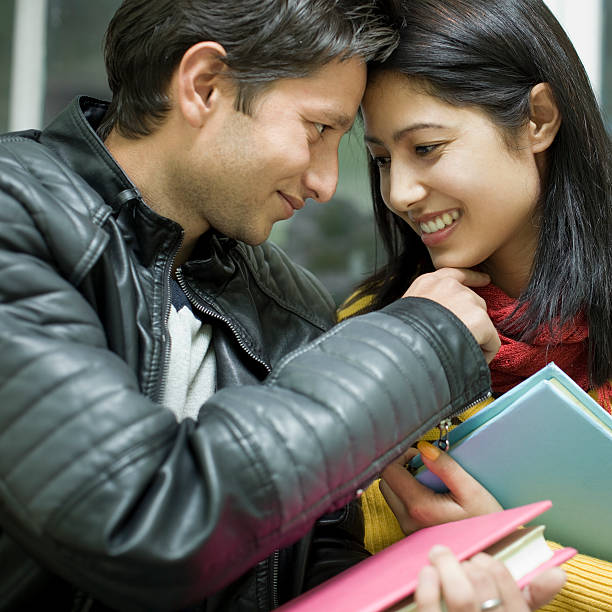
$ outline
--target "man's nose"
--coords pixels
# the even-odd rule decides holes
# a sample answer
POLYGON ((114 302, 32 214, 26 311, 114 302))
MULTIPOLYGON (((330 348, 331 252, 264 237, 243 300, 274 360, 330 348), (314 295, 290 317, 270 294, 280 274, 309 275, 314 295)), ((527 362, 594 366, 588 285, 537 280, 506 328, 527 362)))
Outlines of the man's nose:
POLYGON ((320 147, 312 152, 311 162, 304 174, 303 183, 308 192, 305 197, 309 197, 319 202, 326 202, 331 199, 336 190, 338 181, 338 148, 327 147, 327 148, 320 147))

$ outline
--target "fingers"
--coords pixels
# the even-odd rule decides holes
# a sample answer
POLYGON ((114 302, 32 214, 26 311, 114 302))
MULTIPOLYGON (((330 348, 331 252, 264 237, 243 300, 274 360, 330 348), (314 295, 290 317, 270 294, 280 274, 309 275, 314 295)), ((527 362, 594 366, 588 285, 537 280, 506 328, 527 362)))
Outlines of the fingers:
POLYGON ((466 325, 478 343, 482 351, 487 364, 491 362, 498 352, 501 345, 501 341, 497 331, 490 321, 481 325, 477 323, 474 327, 466 325))
POLYGON ((490 276, 486 273, 466 268, 441 268, 433 272, 424 274, 413 281, 416 282, 420 279, 423 281, 430 280, 433 282, 438 282, 445 278, 453 279, 465 286, 472 287, 481 287, 485 286, 491 282, 490 276))
POLYGON ((448 548, 441 546, 436 546, 431 549, 429 556, 431 565, 420 571, 415 598, 419 612, 440 612, 442 608, 441 600, 443 599, 448 612, 480 612, 484 610, 494 610, 498 612, 533 612, 550 600, 561 588, 565 580, 564 572, 558 568, 547 570, 535 578, 528 589, 521 591, 510 573, 503 563, 484 553, 479 553, 468 561, 460 563, 448 548))
POLYGON ((431 550, 429 555, 430 563, 438 572, 441 588, 442 597, 449 612, 479 612, 479 595, 469 575, 453 554, 450 549, 442 546, 434 546, 431 550))
POLYGON ((486 304, 482 298, 468 287, 486 286, 490 279, 486 274, 467 269, 443 268, 432 273, 425 274, 416 278, 402 297, 420 297, 432 300, 448 309, 463 322, 473 335, 483 351, 484 355, 488 362, 494 357, 500 347, 500 339, 487 313, 486 304))
POLYGON ((501 604, 496 610, 507 612, 529 612, 529 607, 522 593, 513 577, 503 563, 484 553, 479 553, 465 563, 466 573, 470 576, 473 583, 483 585, 485 581, 489 581, 484 591, 480 586, 479 597, 481 602, 493 599, 501 600, 501 604))
MULTIPOLYGON (((429 294, 442 295, 446 292, 451 292, 460 287, 478 287, 485 286, 490 283, 490 278, 487 274, 473 270, 460 268, 442 268, 433 272, 424 274, 417 277, 408 288, 403 297, 429 297, 429 294)), ((474 296, 481 299, 475 293, 474 296)))
POLYGON ((436 272, 442 277, 453 278, 462 284, 468 287, 483 287, 491 282, 490 276, 483 272, 465 268, 442 268, 436 272))
POLYGON ((380 483, 380 489, 388 504, 395 515, 405 535, 423 527, 457 520, 468 517, 466 512, 451 495, 437 493, 422 484, 402 466, 393 463, 383 471, 380 483))
POLYGON ((469 287, 483 287, 489 284, 491 280, 489 275, 485 273, 469 269, 458 269, 462 274, 462 278, 461 282, 465 285, 469 287))
MULTIPOLYGON (((485 574, 493 579, 498 593, 497 597, 503 602, 503 610, 510 612, 521 612, 534 611, 542 607, 554 597, 563 586, 566 579, 565 572, 559 568, 552 568, 543 572, 534 578, 529 585, 521 592, 513 577, 503 563, 486 554, 478 553, 468 563, 472 568, 485 574)), ((466 568, 468 575, 470 570, 466 568)))
POLYGON ((449 493, 438 493, 423 485, 411 474, 404 467, 406 455, 402 456, 401 460, 389 465, 381 474, 380 489, 403 531, 406 535, 420 528, 502 510, 497 500, 450 456, 427 442, 419 442, 418 447, 425 465, 444 482, 449 489, 449 493))
MULTIPOLYGON (((430 509, 435 502, 434 494, 431 490, 421 484, 402 466, 393 464, 383 471, 379 486, 381 492, 387 503, 394 514, 404 534, 407 535, 426 525, 435 524, 422 517, 415 519, 411 513, 411 507, 430 509)), ((418 509, 416 513, 418 518, 418 509)))
POLYGON ((419 451, 414 447, 409 447, 404 453, 394 460, 394 464, 395 463, 403 467, 407 465, 412 458, 419 454, 419 451))
POLYGON ((441 589, 439 575, 435 568, 429 565, 422 568, 419 574, 417 587, 415 593, 415 600, 419 612, 440 612, 441 608, 440 599, 441 601, 441 589))
POLYGON ((534 577, 530 583, 523 590, 523 595, 530 610, 534 611, 542 607, 548 603, 564 585, 566 581, 566 573, 559 567, 549 569, 534 577))
POLYGON ((425 466, 441 480, 449 490, 453 498, 464 510, 466 516, 474 516, 503 510, 501 506, 493 496, 474 478, 467 472, 447 453, 427 442, 421 441, 417 446, 425 466))

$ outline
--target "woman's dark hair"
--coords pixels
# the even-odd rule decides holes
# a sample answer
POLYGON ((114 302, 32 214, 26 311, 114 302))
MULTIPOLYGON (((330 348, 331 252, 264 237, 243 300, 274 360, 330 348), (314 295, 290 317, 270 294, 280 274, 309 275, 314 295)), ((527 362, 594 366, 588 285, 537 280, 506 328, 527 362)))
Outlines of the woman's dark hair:
MULTIPOLYGON (((541 0, 406 0, 403 4, 399 45, 388 59, 370 66, 370 76, 382 71, 396 71, 425 83, 428 92, 455 106, 480 108, 510 138, 529 121, 530 91, 539 82, 549 83, 562 118, 560 129, 547 154, 548 173, 542 186, 540 234, 530 280, 518 303, 526 308, 519 321, 522 339, 529 340, 541 325, 565 324, 583 310, 589 323, 589 368, 592 384, 599 385, 612 376, 612 206, 610 140, 585 70, 565 32, 541 0)), ((401 296, 412 277, 434 269, 426 248, 414 231, 386 207, 380 194, 379 175, 374 163, 370 167, 376 221, 389 263, 358 287, 358 295, 373 294, 372 309, 380 308, 401 296)))
POLYGON ((390 23, 393 7, 398 0, 124 0, 109 24, 105 37, 105 60, 109 85, 113 95, 108 112, 98 131, 103 139, 114 126, 126 137, 136 137, 149 134, 169 110, 167 86, 184 53, 193 45, 202 41, 214 41, 223 46, 227 54, 223 60, 237 85, 236 109, 250 114, 254 97, 277 79, 303 77, 311 74, 332 60, 360 56, 367 61, 387 57, 397 43, 397 31, 390 23))

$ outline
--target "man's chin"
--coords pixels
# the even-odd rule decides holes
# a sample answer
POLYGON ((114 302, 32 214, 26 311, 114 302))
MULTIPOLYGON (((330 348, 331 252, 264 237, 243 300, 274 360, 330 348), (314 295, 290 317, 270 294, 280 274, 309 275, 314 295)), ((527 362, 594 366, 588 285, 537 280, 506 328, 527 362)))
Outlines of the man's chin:
POLYGON ((250 246, 257 246, 265 242, 270 236, 272 227, 270 227, 265 230, 255 231, 255 230, 244 232, 237 232, 235 236, 228 236, 233 238, 250 246))

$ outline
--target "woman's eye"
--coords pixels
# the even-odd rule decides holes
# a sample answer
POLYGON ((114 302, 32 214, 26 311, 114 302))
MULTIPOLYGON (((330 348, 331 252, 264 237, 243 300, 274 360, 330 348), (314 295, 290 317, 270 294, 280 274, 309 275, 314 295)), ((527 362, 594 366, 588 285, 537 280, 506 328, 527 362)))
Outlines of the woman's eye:
POLYGON ((391 161, 390 157, 379 156, 374 158, 374 162, 379 169, 382 170, 386 170, 390 168, 391 161))
POLYGON ((436 144, 426 145, 419 145, 415 147, 415 153, 419 156, 423 157, 428 155, 435 151, 439 147, 441 146, 441 142, 436 144))

